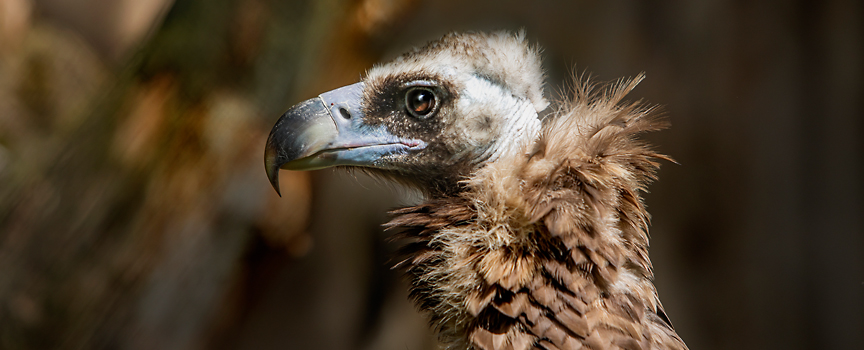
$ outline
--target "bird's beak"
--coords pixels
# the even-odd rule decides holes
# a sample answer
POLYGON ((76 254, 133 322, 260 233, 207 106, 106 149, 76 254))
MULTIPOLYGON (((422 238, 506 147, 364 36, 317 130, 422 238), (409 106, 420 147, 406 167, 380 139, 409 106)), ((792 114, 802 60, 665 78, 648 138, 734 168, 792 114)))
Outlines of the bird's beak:
POLYGON ((356 83, 321 94, 317 97, 297 104, 284 113, 272 129, 266 143, 264 159, 266 173, 274 189, 279 193, 278 173, 279 169, 299 170, 311 170, 341 165, 386 168, 377 161, 389 154, 422 149, 427 145, 422 141, 400 138, 391 134, 381 125, 374 126, 367 124, 362 108, 362 93, 365 83, 356 83))

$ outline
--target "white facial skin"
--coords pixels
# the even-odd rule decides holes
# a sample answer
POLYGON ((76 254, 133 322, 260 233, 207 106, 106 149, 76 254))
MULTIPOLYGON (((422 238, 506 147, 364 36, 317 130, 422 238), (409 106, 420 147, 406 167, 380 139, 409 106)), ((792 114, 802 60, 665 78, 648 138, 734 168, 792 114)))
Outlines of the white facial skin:
POLYGON ((534 106, 530 101, 515 96, 498 85, 476 76, 473 76, 465 81, 465 87, 456 104, 457 114, 463 117, 458 120, 453 121, 450 133, 458 135, 458 139, 463 140, 462 145, 466 147, 457 155, 461 157, 466 156, 474 158, 476 162, 493 161, 502 153, 510 152, 518 148, 520 144, 534 140, 539 132, 541 124, 534 106), (475 153, 470 156, 463 153, 475 153))

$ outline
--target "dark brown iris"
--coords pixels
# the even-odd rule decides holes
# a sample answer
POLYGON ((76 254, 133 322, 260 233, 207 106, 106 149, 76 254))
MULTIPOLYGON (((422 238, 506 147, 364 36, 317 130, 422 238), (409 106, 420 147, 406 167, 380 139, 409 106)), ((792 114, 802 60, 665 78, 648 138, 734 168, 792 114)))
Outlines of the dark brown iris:
POLYGON ((414 116, 420 118, 424 118, 429 116, 434 111, 436 103, 436 97, 434 93, 431 89, 424 87, 416 87, 409 89, 406 95, 406 106, 409 112, 414 116))

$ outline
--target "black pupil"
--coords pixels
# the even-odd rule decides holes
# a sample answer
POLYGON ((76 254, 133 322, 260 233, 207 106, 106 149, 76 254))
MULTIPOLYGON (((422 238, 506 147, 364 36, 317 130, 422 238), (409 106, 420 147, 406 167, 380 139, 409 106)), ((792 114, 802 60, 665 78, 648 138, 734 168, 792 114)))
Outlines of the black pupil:
POLYGON ((431 91, 424 89, 415 89, 409 92, 408 101, 408 108, 416 114, 420 115, 424 115, 429 113, 433 109, 435 101, 435 96, 431 91))

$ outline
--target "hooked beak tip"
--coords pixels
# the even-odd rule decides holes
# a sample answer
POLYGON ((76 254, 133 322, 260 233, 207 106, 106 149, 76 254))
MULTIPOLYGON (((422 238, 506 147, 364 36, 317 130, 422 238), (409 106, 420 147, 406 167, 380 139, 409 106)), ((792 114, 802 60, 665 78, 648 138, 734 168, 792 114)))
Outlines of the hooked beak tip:
POLYGON ((265 170, 269 181, 271 185, 281 198, 281 193, 279 183, 279 175, 280 165, 278 161, 276 161, 276 152, 270 147, 269 142, 267 148, 265 152, 265 170))

